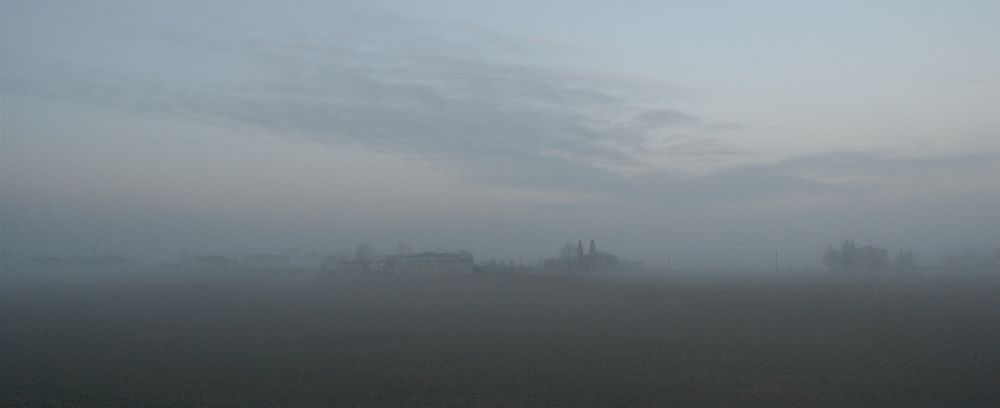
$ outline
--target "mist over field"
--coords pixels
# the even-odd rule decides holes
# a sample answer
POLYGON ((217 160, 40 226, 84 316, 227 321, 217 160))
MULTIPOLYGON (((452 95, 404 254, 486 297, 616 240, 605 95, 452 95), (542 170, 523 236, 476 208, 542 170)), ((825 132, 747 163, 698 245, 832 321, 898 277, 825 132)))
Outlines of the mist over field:
POLYGON ((3 399, 10 406, 256 406, 260 405, 441 406, 761 405, 776 406, 992 406, 1000 397, 1000 296, 997 276, 948 276, 868 279, 816 276, 631 278, 546 274, 400 275, 287 275, 151 281, 134 277, 85 282, 71 279, 3 285, 2 381, 3 399))
POLYGON ((13 406, 990 406, 1000 401, 1000 52, 1000 4, 991 1, 943 2, 623 2, 330 1, 94 2, 0 0, 0 405, 13 406))

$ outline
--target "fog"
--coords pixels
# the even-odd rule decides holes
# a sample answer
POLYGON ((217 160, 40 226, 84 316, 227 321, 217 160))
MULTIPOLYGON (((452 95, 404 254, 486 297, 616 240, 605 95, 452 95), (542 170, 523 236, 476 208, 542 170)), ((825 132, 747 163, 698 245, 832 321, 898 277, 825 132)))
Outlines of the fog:
POLYGON ((264 2, 49 2, 11 0, 0 2, 0 219, 3 403, 28 406, 47 405, 542 405, 987 405, 998 398, 997 283, 1000 277, 1000 49, 994 2, 763 4, 631 2, 614 7, 600 2, 302 1, 286 7, 264 2))
POLYGON ((2 292, 2 397, 6 405, 93 406, 179 405, 212 406, 281 405, 308 406, 345 405, 378 406, 501 405, 538 406, 623 405, 916 406, 989 406, 999 398, 1000 354, 996 339, 1000 337, 1000 280, 995 269, 987 275, 955 272, 905 276, 781 275, 618 275, 498 271, 440 275, 319 272, 296 269, 189 269, 179 266, 107 266, 37 267, 15 280, 7 269, 2 292))
MULTIPOLYGON (((418 11, 399 4, 305 3, 291 10, 268 5, 109 3, 52 6, 15 0, 4 5, 2 93, 4 248, 26 255, 113 253, 163 262, 185 251, 249 252, 297 249, 338 250, 365 241, 388 247, 401 240, 430 248, 465 248, 484 258, 543 260, 569 237, 597 238, 623 255, 663 267, 667 251, 681 264, 708 268, 766 264, 778 249, 795 265, 816 265, 816 250, 845 239, 863 239, 888 249, 910 248, 932 259, 971 247, 990 252, 1000 240, 997 119, 996 28, 980 20, 995 6, 930 6, 872 12, 768 6, 773 12, 681 6, 634 5, 614 11, 621 19, 584 34, 558 16, 565 10, 531 7, 539 20, 528 23, 444 2, 418 11), (670 16, 676 24, 651 24, 644 33, 624 21, 646 21, 648 13, 670 16), (788 40, 806 21, 818 21, 811 44, 788 40), (733 40, 732 45, 705 40, 700 51, 681 41, 710 35, 733 40), (730 15, 741 11, 778 27, 773 32, 730 15), (938 26, 922 28, 931 16, 950 16, 938 26), (693 25, 684 18, 704 18, 705 25, 693 25)), ((585 22, 608 11, 596 6, 572 7, 572 17, 585 22)))

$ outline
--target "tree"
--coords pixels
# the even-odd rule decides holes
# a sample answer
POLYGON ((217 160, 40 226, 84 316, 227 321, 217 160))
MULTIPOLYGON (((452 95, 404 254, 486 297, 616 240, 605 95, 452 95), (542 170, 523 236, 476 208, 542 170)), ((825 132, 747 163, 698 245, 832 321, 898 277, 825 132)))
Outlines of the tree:
POLYGON ((561 248, 559 253, 560 259, 568 262, 572 260, 575 256, 575 247, 571 244, 567 244, 561 248))
POLYGON ((908 250, 898 249, 893 261, 893 266, 897 269, 913 269, 916 265, 916 258, 912 251, 908 250))
POLYGON ((831 244, 825 251, 823 257, 823 265, 831 269, 838 268, 842 266, 842 257, 840 252, 835 249, 831 244))
POLYGON ((855 265, 854 261, 856 256, 855 252, 856 250, 856 246, 852 240, 845 240, 841 246, 841 250, 840 255, 841 259, 840 266, 845 269, 851 270, 854 269, 855 265))
POLYGON ((824 251, 823 260, 824 265, 831 269, 850 271, 868 270, 869 271, 880 270, 888 268, 890 264, 887 250, 869 245, 861 247, 857 247, 853 240, 846 240, 841 244, 841 248, 839 251, 830 246, 824 251))
POLYGON ((355 251, 354 261, 365 262, 371 261, 374 257, 374 252, 370 244, 366 242, 358 245, 355 251))
POLYGON ((853 262, 852 264, 855 269, 871 271, 887 269, 890 264, 888 257, 888 251, 882 248, 866 245, 855 250, 853 262))
POLYGON ((322 257, 320 260, 320 268, 325 271, 326 270, 332 270, 336 268, 338 264, 348 261, 348 257, 340 253, 333 253, 322 257))
POLYGON ((607 253, 601 252, 596 249, 596 242, 591 239, 589 252, 585 255, 583 251, 583 247, 582 240, 579 240, 577 245, 567 244, 560 249, 558 258, 551 258, 544 261, 543 267, 555 270, 585 272, 600 271, 609 271, 617 268, 620 264, 619 259, 615 256, 607 253))
POLYGON ((408 244, 401 242, 400 242, 396 244, 396 246, 394 252, 395 255, 412 255, 413 253, 412 249, 411 248, 408 244))

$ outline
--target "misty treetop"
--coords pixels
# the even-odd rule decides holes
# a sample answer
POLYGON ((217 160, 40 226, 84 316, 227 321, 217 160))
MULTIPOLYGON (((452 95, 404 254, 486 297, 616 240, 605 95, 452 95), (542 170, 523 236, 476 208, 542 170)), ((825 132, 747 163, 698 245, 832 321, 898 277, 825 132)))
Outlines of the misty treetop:
POLYGON ((912 251, 907 249, 899 249, 890 263, 887 249, 876 247, 871 245, 857 246, 853 240, 845 240, 838 249, 828 246, 823 255, 823 264, 831 270, 848 271, 877 271, 892 268, 899 270, 912 269, 916 267, 916 257, 912 251))
POLYGON ((588 252, 584 252, 583 240, 579 240, 576 244, 566 244, 560 249, 558 257, 548 259, 543 262, 543 267, 548 270, 564 272, 583 272, 604 271, 617 269, 623 266, 619 258, 615 255, 597 250, 596 244, 594 240, 590 240, 588 252))

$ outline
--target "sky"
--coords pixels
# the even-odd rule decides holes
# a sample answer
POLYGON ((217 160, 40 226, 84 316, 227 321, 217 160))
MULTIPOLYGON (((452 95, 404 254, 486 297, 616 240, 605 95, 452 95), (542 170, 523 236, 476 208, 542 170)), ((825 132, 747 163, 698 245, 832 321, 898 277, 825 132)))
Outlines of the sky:
POLYGON ((470 250, 479 258, 532 262, 555 254, 564 243, 595 239, 601 249, 657 267, 669 257, 675 267, 766 267, 778 251, 787 267, 817 266, 824 247, 849 239, 894 250, 908 247, 928 264, 951 252, 1000 248, 1000 23, 1000 3, 993 1, 723 2, 471 1, 259 2, 25 1, 0 1, 0 242, 5 250, 26 255, 113 253, 145 259, 170 259, 183 252, 213 252, 235 255, 290 249, 349 252, 362 241, 388 252, 400 241, 418 250, 470 250))

